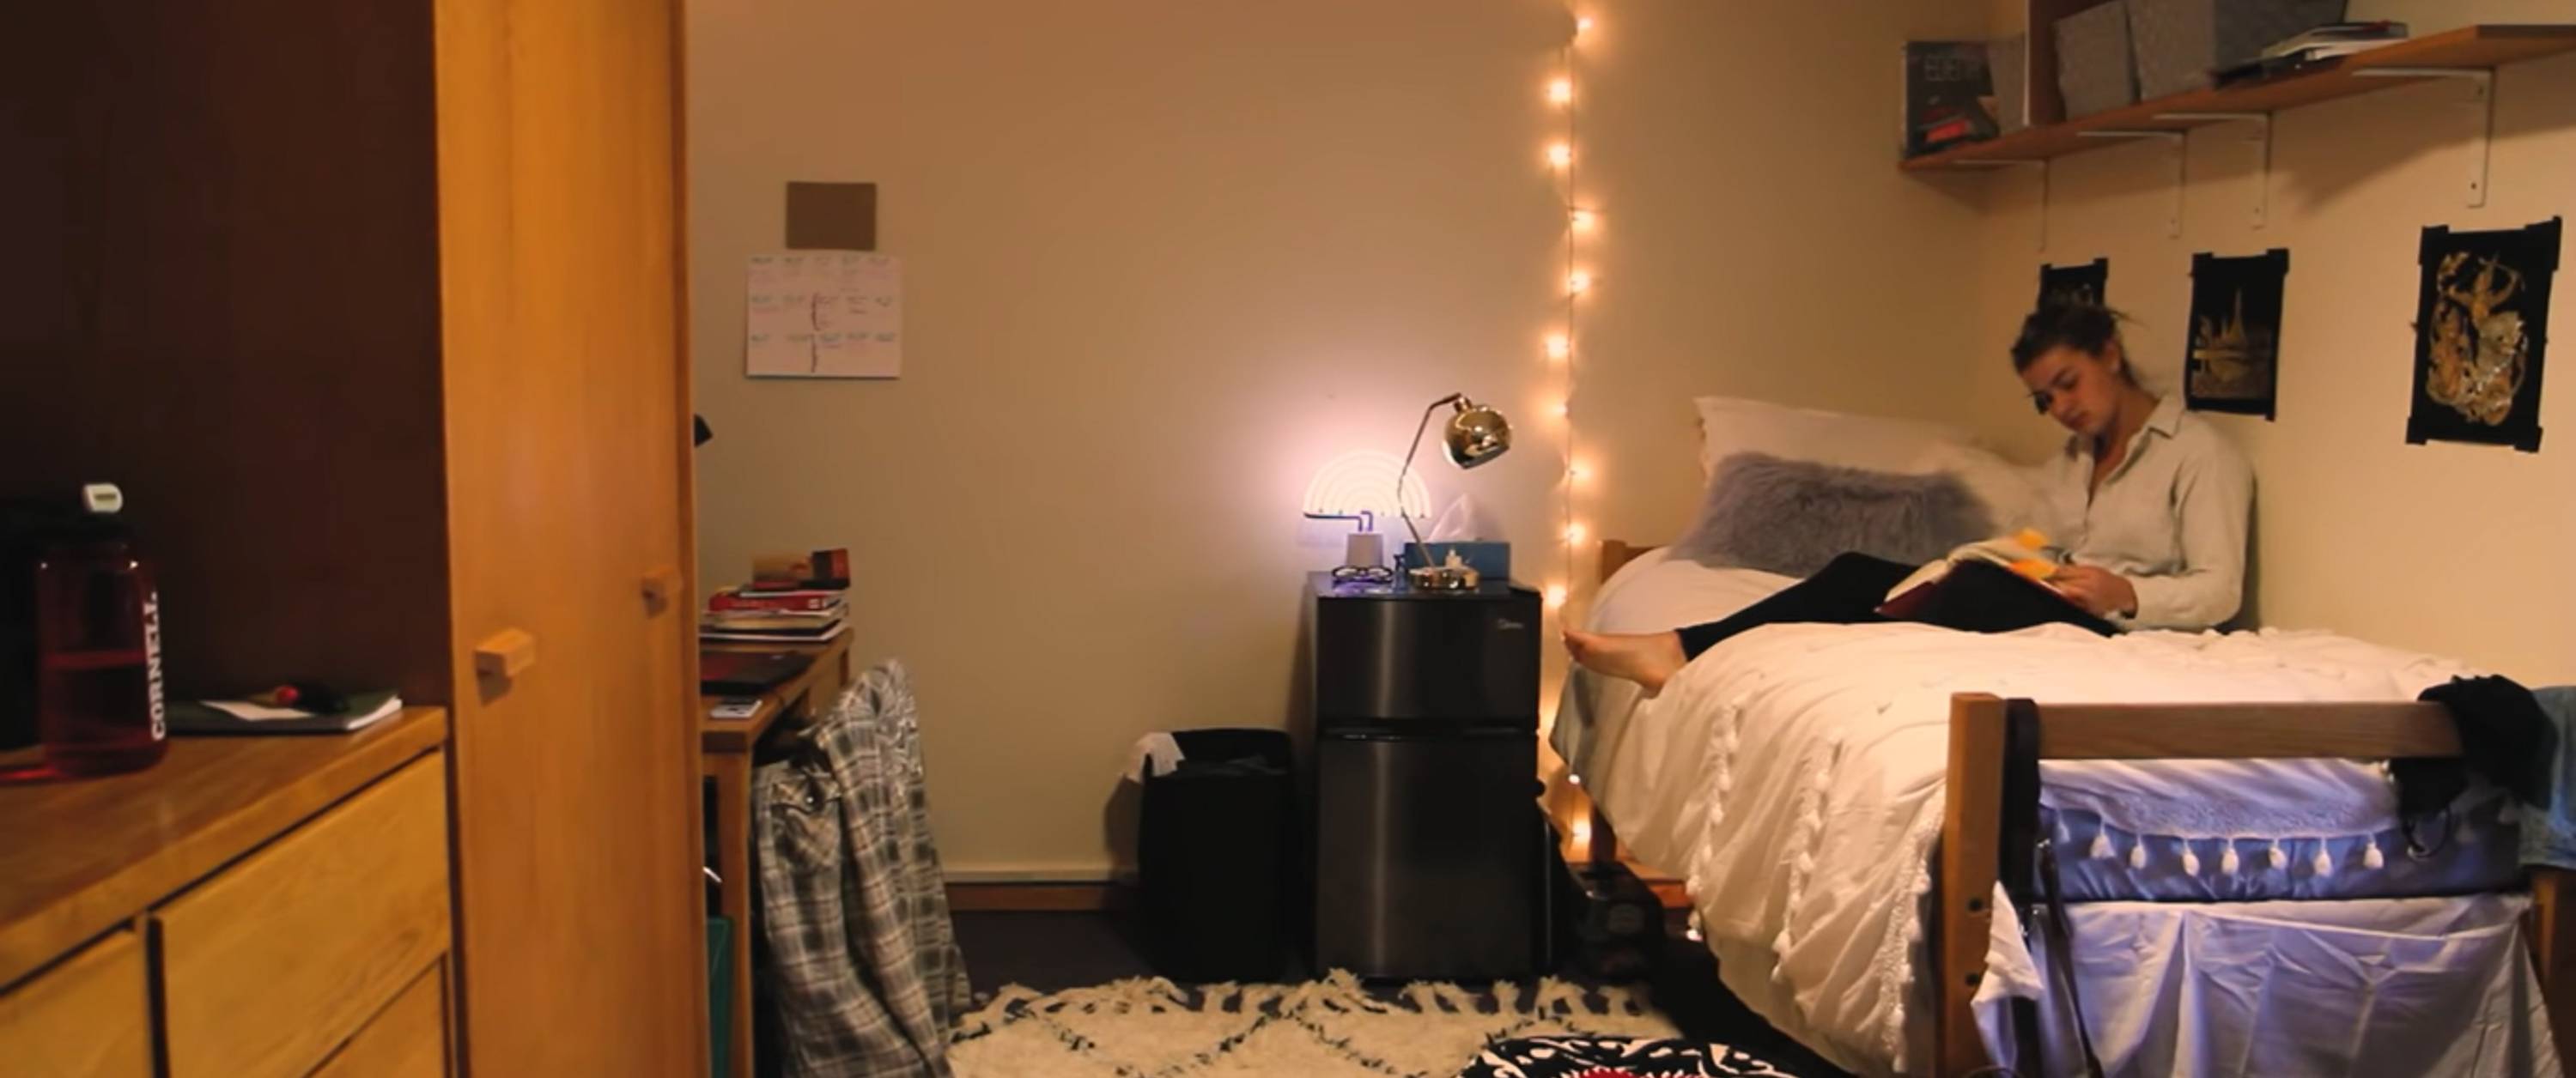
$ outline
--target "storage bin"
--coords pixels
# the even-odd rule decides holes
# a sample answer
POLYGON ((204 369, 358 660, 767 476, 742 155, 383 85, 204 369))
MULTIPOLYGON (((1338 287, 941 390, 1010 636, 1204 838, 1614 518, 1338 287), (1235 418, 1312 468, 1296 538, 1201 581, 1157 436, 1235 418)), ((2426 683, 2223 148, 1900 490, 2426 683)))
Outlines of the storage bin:
POLYGON ((1621 863, 1573 865, 1551 860, 1556 880, 1556 955, 1568 969, 1587 978, 1604 981, 1632 980, 1649 976, 1667 941, 1663 908, 1651 888, 1621 863))
POLYGON ((714 1078, 728 1078, 732 1030, 732 943, 734 924, 730 918, 715 914, 707 919, 708 972, 711 1058, 710 1073, 714 1078))
POLYGON ((2344 18, 2346 0, 2126 0, 2140 94, 2148 99, 2205 88, 2212 84, 2212 70, 2255 59, 2271 43, 2344 18))
POLYGON ((2126 0, 2112 0, 2058 20, 2053 27, 2057 49, 2057 80, 2069 119, 2131 104, 2138 100, 2126 0))
POLYGON ((1284 970, 1291 898, 1299 892, 1291 868, 1296 842, 1290 737, 1281 730, 1209 729, 1173 733, 1184 760, 1169 774, 1144 776, 1138 855, 1142 923, 1150 957, 1159 973, 1181 982, 1276 980, 1284 970))

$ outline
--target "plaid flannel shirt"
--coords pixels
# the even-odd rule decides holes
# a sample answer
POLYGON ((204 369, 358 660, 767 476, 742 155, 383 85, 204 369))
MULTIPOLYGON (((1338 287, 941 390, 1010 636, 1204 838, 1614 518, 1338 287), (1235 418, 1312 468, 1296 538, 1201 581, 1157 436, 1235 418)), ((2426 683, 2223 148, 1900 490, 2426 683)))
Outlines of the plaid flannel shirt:
POLYGON ((904 667, 891 660, 861 677, 832 711, 796 734, 788 759, 759 767, 754 780, 754 819, 764 932, 773 958, 769 972, 783 1037, 784 1073, 794 1078, 948 1077, 945 1050, 955 1019, 969 1007, 970 988, 954 934, 929 821, 914 701, 904 667))

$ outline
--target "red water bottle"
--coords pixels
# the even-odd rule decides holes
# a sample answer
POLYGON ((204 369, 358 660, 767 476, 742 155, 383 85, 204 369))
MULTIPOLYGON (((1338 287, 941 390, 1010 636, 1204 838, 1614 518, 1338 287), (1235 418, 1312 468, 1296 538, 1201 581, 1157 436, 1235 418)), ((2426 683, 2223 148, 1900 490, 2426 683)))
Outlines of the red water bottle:
POLYGON ((74 776, 103 775, 140 769, 159 762, 166 748, 158 598, 148 568, 133 551, 129 535, 115 515, 122 497, 91 497, 88 514, 52 538, 35 566, 37 728, 46 763, 55 771, 74 776))

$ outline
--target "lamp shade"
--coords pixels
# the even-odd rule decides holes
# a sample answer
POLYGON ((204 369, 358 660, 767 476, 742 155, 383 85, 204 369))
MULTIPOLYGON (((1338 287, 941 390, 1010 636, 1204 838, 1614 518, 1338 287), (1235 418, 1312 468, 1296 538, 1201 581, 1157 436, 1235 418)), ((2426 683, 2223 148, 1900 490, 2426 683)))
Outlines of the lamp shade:
POLYGON ((1511 429, 1507 420, 1495 409, 1462 397, 1456 403, 1456 411, 1444 425, 1443 442, 1449 459, 1460 468, 1474 468, 1503 454, 1511 445, 1511 429))

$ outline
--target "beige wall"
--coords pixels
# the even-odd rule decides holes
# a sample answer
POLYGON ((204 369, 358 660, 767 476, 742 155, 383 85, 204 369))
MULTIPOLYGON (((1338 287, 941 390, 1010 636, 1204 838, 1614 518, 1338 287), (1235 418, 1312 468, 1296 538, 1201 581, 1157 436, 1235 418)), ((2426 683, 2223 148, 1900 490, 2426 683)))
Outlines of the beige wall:
POLYGON ((1603 285, 1584 311, 1585 354, 1575 403, 1582 456, 1597 462, 1602 484, 1586 494, 1601 535, 1662 543, 1688 523, 1700 485, 1692 395, 1714 393, 1889 414, 1950 418, 1965 402, 1954 359, 1974 347, 1969 276, 1980 228, 1981 177, 1910 178, 1896 170, 1901 43, 1909 38, 1978 37, 1986 12, 1956 1, 1817 5, 1662 0, 1611 5, 1623 22, 1585 50, 1590 105, 1583 117, 1592 186, 1605 209, 1598 258, 1603 285))
MULTIPOLYGON (((2330 628, 2383 642, 2455 655, 2538 683, 2576 680, 2576 443, 2576 382, 2558 361, 2544 397, 2542 453, 2457 444, 2405 445, 2420 228, 2441 223, 2460 230, 2517 227, 2576 211, 2576 57, 2509 66, 2500 74, 2489 205, 2466 207, 2467 149, 2458 85, 2414 85, 2281 114, 2277 119, 2268 226, 2250 227, 2254 177, 2239 129, 2207 129, 2191 138, 2183 237, 2165 235, 2171 169, 2161 147, 2122 147, 2060 160, 2050 178, 2042 253, 2035 177, 1992 176, 1979 348, 1968 363, 1979 425, 2033 453, 2057 439, 2019 397, 2002 350, 2035 291, 2037 265, 2111 257, 2110 302, 2137 317, 2127 340, 2153 388, 2179 389, 2192 253, 2253 254, 2275 246, 2291 250, 2276 423, 2233 415, 2211 417, 2250 455, 2258 475, 2254 608, 2268 625, 2330 628)), ((2474 21, 2567 21, 2576 5, 2559 2, 2459 4, 2354 1, 2353 16, 2412 19, 2419 34, 2474 21)), ((2559 289, 2552 319, 2576 326, 2576 301, 2559 289)))
MULTIPOLYGON (((1554 120, 1538 96, 1569 23, 1561 6, 1535 0, 1216 2, 701 0, 690 6, 691 241, 700 405, 718 437, 700 451, 702 570, 710 584, 740 577, 755 549, 843 543, 853 550, 858 653, 904 658, 919 682, 942 854, 959 876, 1096 877, 1109 865, 1102 818, 1129 743, 1153 728, 1283 722, 1293 705, 1301 571, 1338 561, 1340 530, 1300 523, 1298 496, 1319 464, 1351 448, 1398 450, 1425 400, 1457 388, 1490 398, 1520 421, 1521 447, 1470 476, 1434 467, 1434 504, 1471 489, 1517 541, 1525 579, 1555 581, 1561 432, 1545 415, 1556 377, 1540 353, 1562 267, 1556 196, 1538 155, 1554 120), (782 183, 799 179, 879 182, 883 248, 907 259, 907 374, 893 382, 752 383, 739 374, 743 257, 778 242, 782 183)), ((1976 9, 1928 0, 1858 6, 1607 0, 1586 57, 1584 165, 1604 214, 1577 423, 1601 476, 1583 503, 1600 533, 1661 542, 1683 522, 1696 490, 1689 395, 1717 390, 1929 416, 1961 405, 1952 358, 1969 350, 1979 181, 1916 182, 1891 169, 1899 39, 1975 28, 1976 9)))

